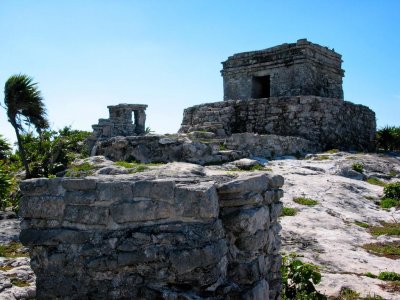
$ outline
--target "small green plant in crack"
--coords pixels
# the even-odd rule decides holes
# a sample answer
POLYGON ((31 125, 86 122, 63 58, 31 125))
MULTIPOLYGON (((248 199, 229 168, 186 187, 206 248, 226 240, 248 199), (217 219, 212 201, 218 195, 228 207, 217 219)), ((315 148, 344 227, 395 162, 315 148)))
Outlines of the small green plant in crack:
POLYGON ((395 222, 393 223, 383 222, 382 221, 381 226, 371 226, 370 229, 371 234, 375 236, 384 235, 400 235, 400 223, 395 222))
POLYGON ((400 258, 400 242, 396 241, 393 242, 371 243, 363 245, 362 247, 369 252, 378 256, 383 256, 392 259, 396 259, 400 258))
POLYGON ((219 146, 219 150, 222 151, 227 150, 226 146, 224 145, 226 144, 220 144, 219 146))
POLYGON ((363 275, 370 278, 377 278, 377 276, 370 272, 368 272, 363 275))
POLYGON ((386 183, 382 181, 377 178, 373 177, 371 177, 366 180, 369 184, 385 187, 383 186, 386 186, 386 183))
POLYGON ((301 197, 292 198, 294 199, 292 200, 296 203, 307 206, 314 206, 318 204, 319 202, 316 200, 311 199, 309 198, 301 197))
POLYGON ((283 207, 282 214, 281 216, 295 216, 297 213, 299 211, 295 208, 287 207, 283 207))
POLYGON ((335 298, 335 300, 355 300, 359 299, 360 294, 357 292, 349 288, 345 287, 346 288, 342 288, 339 294, 339 297, 335 298))
POLYGON ((27 281, 19 279, 15 277, 14 277, 10 279, 11 284, 15 285, 13 286, 22 287, 26 287, 31 285, 27 282, 27 281))
POLYGON ((380 201, 379 205, 381 208, 388 209, 392 207, 396 207, 400 206, 400 200, 389 198, 384 198, 380 201))
POLYGON ((353 163, 352 166, 352 170, 357 171, 355 172, 363 173, 364 169, 364 165, 361 163, 355 162, 357 163, 353 163))
POLYGON ((0 257, 16 258, 17 257, 27 257, 28 255, 28 253, 23 250, 23 246, 21 243, 17 242, 11 242, 7 244, 0 244, 0 257))
POLYGON ((395 272, 382 272, 378 274, 378 279, 386 281, 400 281, 400 274, 395 272))
POLYGON ((368 228, 371 226, 367 223, 358 221, 355 221, 354 224, 360 227, 364 228, 368 228))

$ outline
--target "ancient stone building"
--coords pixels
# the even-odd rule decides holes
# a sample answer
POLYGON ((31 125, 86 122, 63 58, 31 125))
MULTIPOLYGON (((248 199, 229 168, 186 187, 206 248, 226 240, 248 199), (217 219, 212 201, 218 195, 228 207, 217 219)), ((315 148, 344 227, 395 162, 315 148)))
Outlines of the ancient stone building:
POLYGON ((145 131, 145 126, 146 116, 145 111, 148 105, 140 104, 118 104, 120 105, 108 106, 109 112, 109 119, 99 119, 99 123, 95 125, 92 125, 93 130, 93 135, 96 139, 103 138, 108 138, 116 136, 130 136, 143 134, 145 131), (132 111, 134 115, 134 122, 133 124, 132 117, 132 111))
POLYGON ((185 109, 180 133, 186 133, 196 131, 210 131, 221 137, 226 137, 236 133, 254 133, 259 134, 300 137, 308 140, 314 144, 317 151, 335 148, 343 150, 360 150, 367 151, 373 149, 376 127, 375 113, 366 106, 354 104, 343 100, 342 79, 344 72, 341 68, 341 56, 334 51, 303 39, 291 44, 285 44, 263 50, 236 54, 228 58, 223 64, 222 74, 224 81, 224 101, 198 105, 185 109))
POLYGON ((342 60, 341 55, 332 50, 310 42, 305 39, 301 39, 296 43, 284 44, 263 50, 240 53, 229 57, 223 64, 223 69, 221 72, 224 82, 224 100, 251 99, 288 96, 311 95, 332 98, 343 99, 342 78, 344 75, 344 71, 341 67, 342 60))

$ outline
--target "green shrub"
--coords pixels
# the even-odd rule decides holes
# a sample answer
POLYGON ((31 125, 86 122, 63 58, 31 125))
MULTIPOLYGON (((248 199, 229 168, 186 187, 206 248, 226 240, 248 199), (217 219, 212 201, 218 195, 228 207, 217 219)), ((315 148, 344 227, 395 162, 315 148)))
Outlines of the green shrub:
POLYGON ((388 209, 388 208, 400 206, 400 201, 395 199, 389 198, 383 198, 380 202, 380 207, 383 208, 388 209))
POLYGON ((353 163, 352 166, 352 170, 357 171, 355 172, 363 173, 364 169, 364 167, 362 163, 360 163, 356 162, 358 163, 353 163))
POLYGON ((289 207, 283 207, 282 214, 282 216, 295 216, 297 213, 298 212, 297 209, 289 207))
POLYGON ((385 127, 378 130, 376 134, 377 148, 385 151, 392 150, 390 151, 400 150, 400 127, 390 126, 385 126, 385 127))
POLYGON ((282 264, 281 268, 282 280, 282 300, 291 299, 308 299, 312 300, 327 299, 327 297, 320 293, 316 290, 314 285, 319 283, 321 280, 321 275, 318 270, 318 267, 311 264, 301 262, 294 253, 290 255, 282 257, 282 264))
POLYGON ((313 206, 319 203, 317 202, 319 201, 317 201, 309 198, 301 197, 292 198, 294 199, 292 200, 296 203, 303 205, 309 206, 313 206))
POLYGON ((400 281, 400 274, 395 272, 382 272, 378 275, 378 279, 380 279, 386 281, 400 281))
POLYGON ((386 185, 384 188, 384 198, 390 198, 398 200, 400 200, 400 182, 394 182, 396 183, 391 183, 386 185))

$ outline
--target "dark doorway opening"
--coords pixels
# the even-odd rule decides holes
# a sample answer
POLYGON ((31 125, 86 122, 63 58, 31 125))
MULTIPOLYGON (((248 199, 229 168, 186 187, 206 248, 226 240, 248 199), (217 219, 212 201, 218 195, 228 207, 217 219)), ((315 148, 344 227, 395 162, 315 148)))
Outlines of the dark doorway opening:
POLYGON ((252 80, 252 98, 269 98, 270 96, 270 77, 269 75, 267 76, 263 76, 253 77, 252 80))

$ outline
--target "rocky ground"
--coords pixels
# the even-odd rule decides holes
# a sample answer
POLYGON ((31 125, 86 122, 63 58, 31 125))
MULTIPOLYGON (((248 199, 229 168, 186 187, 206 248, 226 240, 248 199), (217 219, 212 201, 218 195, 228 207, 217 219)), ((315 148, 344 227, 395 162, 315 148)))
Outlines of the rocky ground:
POLYGON ((385 210, 376 205, 383 193, 383 187, 368 183, 365 179, 373 177, 385 182, 400 181, 400 157, 385 157, 373 154, 361 154, 335 153, 314 155, 305 160, 288 159, 271 161, 268 165, 274 173, 284 176, 285 180, 283 201, 285 207, 297 208, 298 212, 295 216, 286 216, 281 218, 282 232, 282 250, 287 253, 294 252, 304 257, 300 259, 320 266, 323 277, 321 282, 318 286, 318 290, 329 296, 337 296, 342 288, 349 288, 358 292, 361 296, 378 295, 386 299, 400 299, 400 290, 389 286, 387 282, 365 276, 365 273, 369 272, 376 275, 384 271, 390 271, 400 273, 400 258, 393 259, 368 253, 362 246, 369 243, 400 241, 400 236, 374 236, 370 234, 368 229, 359 226, 354 223, 359 222, 380 226, 380 222, 400 222, 400 210, 385 210), (305 197, 319 201, 315 206, 308 206, 297 204, 292 200, 297 197, 305 197), (353 171, 352 167, 355 163, 363 165, 363 174, 353 171))
MULTIPOLYGON (((378 256, 364 250, 363 245, 378 242, 382 243, 400 241, 400 236, 372 236, 368 229, 355 224, 355 222, 362 222, 374 226, 379 226, 381 222, 400 222, 400 210, 393 209, 385 210, 379 207, 378 203, 383 193, 383 187, 366 182, 366 179, 373 177, 383 182, 400 181, 400 158, 383 156, 372 154, 354 154, 338 152, 313 155, 301 160, 289 157, 268 162, 264 161, 269 172, 285 176, 283 203, 285 207, 293 207, 299 212, 294 216, 285 216, 281 217, 282 231, 282 248, 285 253, 296 252, 303 260, 319 266, 323 277, 317 289, 329 296, 336 297, 343 288, 349 288, 365 296, 379 295, 385 299, 400 299, 400 292, 387 283, 364 275, 368 272, 376 275, 383 271, 392 271, 400 273, 400 259, 378 256), (319 202, 313 206, 299 205, 292 200, 297 197, 311 198, 319 202), (363 173, 354 171, 352 167, 355 163, 363 165, 363 173)), ((30 299, 35 297, 34 275, 29 266, 29 259, 25 257, 4 258, 0 256, 0 299, 30 299)), ((0 246, 17 240, 19 221, 8 214, 2 213, 0 221, 0 246)), ((216 171, 226 170, 231 173, 235 168, 234 164, 203 168, 199 166, 199 172, 205 172, 211 175, 216 171)), ((99 158, 105 170, 99 172, 110 174, 123 172, 122 168, 116 168, 99 158)), ((246 169, 246 162, 236 165, 246 169)))

